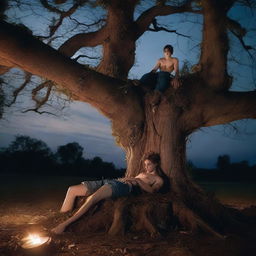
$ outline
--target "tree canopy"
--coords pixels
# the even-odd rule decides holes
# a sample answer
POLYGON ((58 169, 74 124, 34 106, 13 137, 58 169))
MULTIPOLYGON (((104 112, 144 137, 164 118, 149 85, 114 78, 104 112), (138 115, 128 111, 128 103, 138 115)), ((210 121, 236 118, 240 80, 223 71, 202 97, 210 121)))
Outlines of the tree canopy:
POLYGON ((57 150, 57 155, 60 160, 60 162, 65 163, 74 163, 79 160, 80 160, 83 154, 83 149, 77 142, 73 142, 62 146, 59 146, 57 150))

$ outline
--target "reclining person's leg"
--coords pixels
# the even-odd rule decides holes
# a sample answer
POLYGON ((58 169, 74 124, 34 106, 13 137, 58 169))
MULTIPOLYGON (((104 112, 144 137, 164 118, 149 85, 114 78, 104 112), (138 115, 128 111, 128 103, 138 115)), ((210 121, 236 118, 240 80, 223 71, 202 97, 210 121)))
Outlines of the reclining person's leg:
POLYGON ((89 196, 89 192, 87 187, 83 184, 79 184, 79 185, 70 186, 67 192, 62 206, 60 212, 67 212, 73 209, 74 203, 75 200, 77 196, 89 196))
POLYGON ((69 225, 78 219, 83 215, 89 210, 91 206, 95 204, 101 200, 111 197, 112 193, 112 190, 111 185, 105 184, 107 185, 104 185, 100 188, 94 193, 87 198, 85 202, 72 217, 63 222, 53 229, 52 230, 53 233, 58 234, 62 233, 66 228, 69 225))

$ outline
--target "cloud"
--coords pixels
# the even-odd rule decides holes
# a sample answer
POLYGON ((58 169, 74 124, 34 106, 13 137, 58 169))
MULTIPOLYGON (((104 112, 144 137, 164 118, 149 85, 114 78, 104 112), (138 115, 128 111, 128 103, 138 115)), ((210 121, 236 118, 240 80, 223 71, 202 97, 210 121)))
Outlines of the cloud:
POLYGON ((84 147, 85 155, 86 158, 91 158, 95 156, 100 156, 106 161, 114 162, 119 167, 125 167, 124 153, 115 143, 111 130, 110 121, 100 114, 94 109, 87 104, 76 102, 71 104, 66 117, 61 117, 57 118, 49 115, 39 115, 35 113, 18 114, 8 117, 8 121, 1 120, 0 127, 0 147, 6 147, 13 140, 15 135, 20 134, 27 135, 44 141, 55 151, 58 146, 75 141, 84 147))

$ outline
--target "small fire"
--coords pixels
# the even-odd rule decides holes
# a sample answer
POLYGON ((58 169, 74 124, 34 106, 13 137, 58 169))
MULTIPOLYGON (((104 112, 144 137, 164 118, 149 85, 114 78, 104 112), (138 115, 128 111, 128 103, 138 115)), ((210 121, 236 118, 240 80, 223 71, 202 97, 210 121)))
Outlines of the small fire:
POLYGON ((23 242, 22 247, 26 249, 37 247, 50 241, 50 237, 42 237, 38 234, 29 234, 28 236, 22 239, 23 242))

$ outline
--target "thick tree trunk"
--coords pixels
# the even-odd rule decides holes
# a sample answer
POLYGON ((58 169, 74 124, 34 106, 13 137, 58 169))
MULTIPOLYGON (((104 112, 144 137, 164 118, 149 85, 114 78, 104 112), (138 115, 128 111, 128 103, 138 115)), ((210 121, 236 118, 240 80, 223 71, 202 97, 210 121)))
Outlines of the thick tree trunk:
POLYGON ((227 57, 229 48, 229 44, 228 40, 226 19, 228 10, 230 9, 234 1, 203 0, 205 1, 202 1, 204 18, 203 31, 203 38, 201 55, 200 60, 201 72, 201 76, 205 83, 206 84, 211 87, 218 91, 222 90, 226 90, 230 87, 232 83, 232 79, 228 76, 227 69, 227 57))
POLYGON ((159 152, 162 160, 162 167, 165 173, 170 178, 170 191, 164 194, 149 194, 145 193, 139 196, 127 198, 122 198, 115 201, 108 200, 99 207, 100 211, 93 209, 88 214, 85 220, 81 223, 74 226, 74 230, 78 231, 89 230, 104 230, 113 235, 122 234, 128 229, 134 231, 143 230, 154 236, 173 227, 175 220, 179 220, 179 224, 188 229, 193 231, 201 229, 214 235, 220 238, 224 238, 222 234, 225 221, 225 227, 233 221, 232 217, 225 207, 220 204, 217 200, 209 196, 197 185, 189 178, 186 169, 186 141, 187 135, 184 131, 184 126, 182 116, 183 109, 170 100, 170 97, 162 96, 160 104, 153 114, 151 103, 154 94, 148 94, 145 98, 145 106, 146 120, 142 138, 136 145, 126 148, 128 166, 126 176, 131 177, 136 176, 143 168, 143 155, 149 151, 159 152))
POLYGON ((112 0, 111 3, 107 7, 108 11, 107 24, 107 29, 110 36, 103 42, 103 57, 101 62, 97 68, 97 71, 102 73, 116 78, 125 79, 128 77, 128 73, 134 63, 135 59, 135 41, 136 43, 134 28, 133 16, 135 3, 132 1, 122 1, 112 0))

